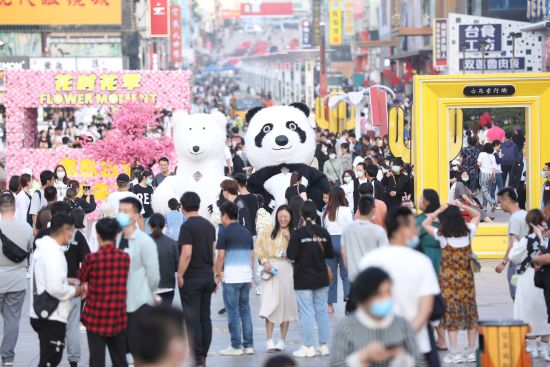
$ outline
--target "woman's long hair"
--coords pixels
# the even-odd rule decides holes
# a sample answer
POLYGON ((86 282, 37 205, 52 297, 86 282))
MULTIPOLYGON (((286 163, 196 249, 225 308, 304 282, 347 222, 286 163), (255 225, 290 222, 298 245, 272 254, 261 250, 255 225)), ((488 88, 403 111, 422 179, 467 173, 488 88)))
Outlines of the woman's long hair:
POLYGON ((544 220, 544 215, 540 209, 532 209, 527 213, 526 217, 526 221, 529 226, 529 234, 534 233, 533 226, 530 225, 538 226, 543 224, 544 220))
POLYGON ((453 205, 450 205, 438 216, 440 224, 438 231, 441 236, 448 238, 453 238, 464 237, 469 235, 469 230, 466 224, 464 217, 462 216, 458 207, 453 205))
POLYGON ((56 166, 53 172, 54 172, 54 179, 57 180, 58 180, 57 176, 57 172, 58 168, 62 168, 65 173, 65 175, 62 181, 65 185, 67 184, 69 180, 67 172, 65 167, 64 166, 59 164, 59 165, 56 166))
POLYGON ((291 176, 290 185, 291 186, 295 186, 293 185, 299 184, 301 183, 302 175, 299 171, 293 171, 291 176))
POLYGON ((324 214, 324 220, 328 215, 328 219, 335 222, 338 209, 341 206, 349 206, 343 189, 339 187, 334 187, 336 188, 331 189, 329 193, 329 198, 326 210, 324 214))
POLYGON ((301 214, 304 220, 304 225, 307 234, 313 238, 318 236, 318 235, 314 226, 315 220, 317 216, 317 209, 315 205, 312 201, 308 200, 303 205, 301 210, 301 214))
POLYGON ((162 236, 162 231, 164 228, 166 223, 165 220, 164 216, 158 213, 154 213, 149 219, 148 223, 151 228, 151 234, 153 238, 158 238, 162 236))
POLYGON ((427 214, 435 212, 440 206, 440 201, 438 193, 435 190, 431 189, 424 189, 422 193, 422 195, 427 202, 429 203, 424 211, 427 214))
POLYGON ((303 219, 301 213, 302 208, 304 204, 304 202, 303 198, 297 195, 296 195, 291 198, 291 199, 288 206, 292 214, 292 224, 293 229, 295 229, 302 226, 303 222, 303 219))
POLYGON ((271 239, 275 239, 277 236, 280 230, 280 226, 279 222, 278 217, 279 212, 283 211, 283 210, 288 212, 290 216, 290 219, 288 227, 290 232, 292 232, 293 228, 294 221, 293 220, 293 213, 290 207, 286 205, 282 205, 277 209, 275 217, 275 224, 273 230, 271 234, 271 239))

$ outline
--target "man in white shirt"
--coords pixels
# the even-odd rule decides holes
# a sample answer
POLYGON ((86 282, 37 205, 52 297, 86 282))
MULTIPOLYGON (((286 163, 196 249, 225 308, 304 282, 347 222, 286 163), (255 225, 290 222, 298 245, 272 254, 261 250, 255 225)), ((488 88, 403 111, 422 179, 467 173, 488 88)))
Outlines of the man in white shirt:
POLYGON ((41 188, 35 191, 32 197, 30 206, 29 213, 32 217, 32 222, 33 228, 36 223, 37 213, 44 207, 48 204, 44 194, 44 191, 46 187, 53 186, 54 176, 54 172, 47 170, 40 172, 41 188))
POLYGON ((428 257, 414 249, 419 243, 418 232, 413 213, 407 207, 397 207, 388 214, 386 221, 386 227, 388 234, 390 246, 385 246, 367 253, 361 261, 359 267, 360 271, 370 267, 379 267, 386 271, 392 277, 393 295, 396 305, 395 310, 397 315, 401 316, 408 320, 417 334, 417 340, 420 351, 425 354, 427 358, 431 348, 427 325, 433 308, 434 296, 440 293, 437 277, 432 264, 428 257))
MULTIPOLYGON (((123 173, 118 175, 116 180, 117 184, 118 190, 109 194, 107 201, 114 209, 115 213, 119 211, 120 200, 130 197, 137 198, 135 199, 140 200, 137 195, 130 191, 130 177, 126 174, 123 173)), ((141 209, 141 213, 137 222, 139 227, 143 232, 144 229, 144 223, 143 214, 145 213, 143 207, 141 209)))
POLYGON ((36 250, 33 256, 30 311, 31 325, 38 334, 39 339, 40 355, 39 366, 57 366, 61 360, 63 354, 66 326, 71 304, 71 298, 81 295, 81 288, 76 279, 71 286, 67 278, 67 264, 63 248, 72 240, 75 228, 72 218, 66 214, 57 214, 52 218, 50 228, 50 235, 42 237, 36 241, 36 250), (44 309, 37 315, 33 306, 36 297, 45 292, 60 302, 57 306, 49 315, 44 309))

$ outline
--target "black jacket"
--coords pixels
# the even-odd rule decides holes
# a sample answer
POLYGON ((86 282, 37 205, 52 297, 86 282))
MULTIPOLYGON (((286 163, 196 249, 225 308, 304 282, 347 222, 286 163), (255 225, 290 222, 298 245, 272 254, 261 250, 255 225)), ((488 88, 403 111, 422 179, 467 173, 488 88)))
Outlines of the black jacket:
POLYGON ((86 214, 92 213, 96 208, 97 206, 94 195, 89 195, 89 199, 90 197, 89 204, 86 199, 87 198, 86 194, 81 197, 77 197, 75 201, 77 202, 79 206, 83 209, 86 214))
POLYGON ((520 159, 515 161, 510 172, 509 186, 515 188, 516 190, 520 189, 521 183, 525 184, 525 181, 521 182, 524 165, 523 160, 522 158, 520 159))
POLYGON ((409 177, 403 174, 388 177, 386 174, 382 179, 382 183, 385 188, 385 201, 388 207, 388 209, 392 207, 400 206, 402 202, 402 198, 405 194, 409 194, 409 177), (390 196, 390 192, 395 191, 396 193, 395 197, 390 196))
MULTIPOLYGON (((376 179, 374 179, 374 180, 370 182, 373 186, 375 199, 385 201, 386 197, 386 191, 382 183, 376 179)), ((358 178, 354 179, 354 193, 353 191, 354 199, 354 212, 356 212, 358 208, 359 199, 360 195, 359 192, 359 188, 360 184, 358 178)))
MULTIPOLYGON (((324 207, 323 197, 323 193, 330 191, 330 185, 326 176, 320 171, 305 164, 281 164, 276 166, 271 166, 265 167, 253 173, 249 178, 247 184, 248 189, 251 193, 263 195, 264 201, 264 208, 271 213, 275 208, 270 205, 274 197, 265 190, 264 183, 270 178, 281 173, 283 168, 287 168, 289 172, 298 171, 307 179, 308 183, 306 190, 307 195, 316 205, 319 211, 324 207)), ((286 187, 282 187, 281 190, 286 190, 286 187)))

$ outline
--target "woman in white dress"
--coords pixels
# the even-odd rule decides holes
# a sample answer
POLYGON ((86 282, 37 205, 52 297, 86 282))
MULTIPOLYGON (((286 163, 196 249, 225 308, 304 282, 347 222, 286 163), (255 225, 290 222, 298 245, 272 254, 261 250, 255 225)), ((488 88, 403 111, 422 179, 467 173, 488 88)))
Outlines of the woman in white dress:
POLYGON ((290 321, 298 320, 298 309, 293 278, 293 268, 291 262, 287 259, 286 254, 293 221, 291 209, 286 205, 282 205, 277 209, 275 224, 267 227, 260 233, 254 248, 255 255, 262 265, 262 289, 259 316, 266 320, 267 345, 267 352, 284 351, 285 343, 290 321), (273 332, 276 324, 280 326, 280 339, 276 344, 273 339, 273 332))
POLYGON ((342 177, 342 181, 341 188, 343 189, 350 208, 354 208, 355 181, 355 175, 354 171, 350 170, 345 170, 342 177))
POLYGON ((544 217, 542 212, 538 209, 533 209, 528 212, 526 220, 530 227, 530 231, 528 235, 520 240, 515 242, 510 252, 510 261, 518 265, 517 273, 514 279, 517 279, 516 297, 514 304, 514 319, 521 320, 529 324, 531 331, 527 337, 527 351, 531 353, 534 359, 540 356, 544 358, 549 356, 548 343, 550 332, 550 325, 547 321, 546 306, 543 289, 535 287, 534 282, 534 277, 535 271, 532 264, 532 259, 538 254, 540 246, 545 247, 548 245, 547 240, 543 238, 541 230, 538 228, 544 223, 544 217), (541 337, 541 344, 536 338, 541 337))

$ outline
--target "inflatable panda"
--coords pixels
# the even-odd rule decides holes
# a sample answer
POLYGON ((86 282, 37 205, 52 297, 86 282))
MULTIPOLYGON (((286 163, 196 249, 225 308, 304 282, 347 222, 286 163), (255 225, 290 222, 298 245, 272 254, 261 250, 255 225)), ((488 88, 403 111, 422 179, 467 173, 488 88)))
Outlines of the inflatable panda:
POLYGON ((174 126, 173 137, 175 151, 178 161, 178 166, 176 174, 165 178, 155 191, 152 198, 152 205, 155 212, 165 214, 168 210, 168 200, 172 198, 179 200, 183 193, 189 191, 197 192, 201 199, 199 214, 207 219, 211 217, 208 211, 208 205, 215 205, 220 191, 220 183, 225 179, 224 172, 226 128, 227 119, 220 111, 209 114, 202 113, 190 115, 186 112, 181 110, 174 113, 172 121, 174 126))
POLYGON ((285 203, 285 191, 290 185, 290 179, 293 171, 299 171, 302 175, 302 182, 306 187, 307 195, 316 205, 319 210, 324 206, 323 199, 323 192, 329 191, 330 185, 324 173, 309 166, 314 157, 316 145, 315 134, 309 122, 309 109, 304 103, 293 103, 288 106, 276 106, 264 108, 258 107, 252 109, 247 112, 246 117, 248 128, 245 139, 246 143, 245 148, 247 157, 255 171, 248 179, 248 190, 256 194, 261 194, 264 198, 265 208, 270 212, 285 203))

